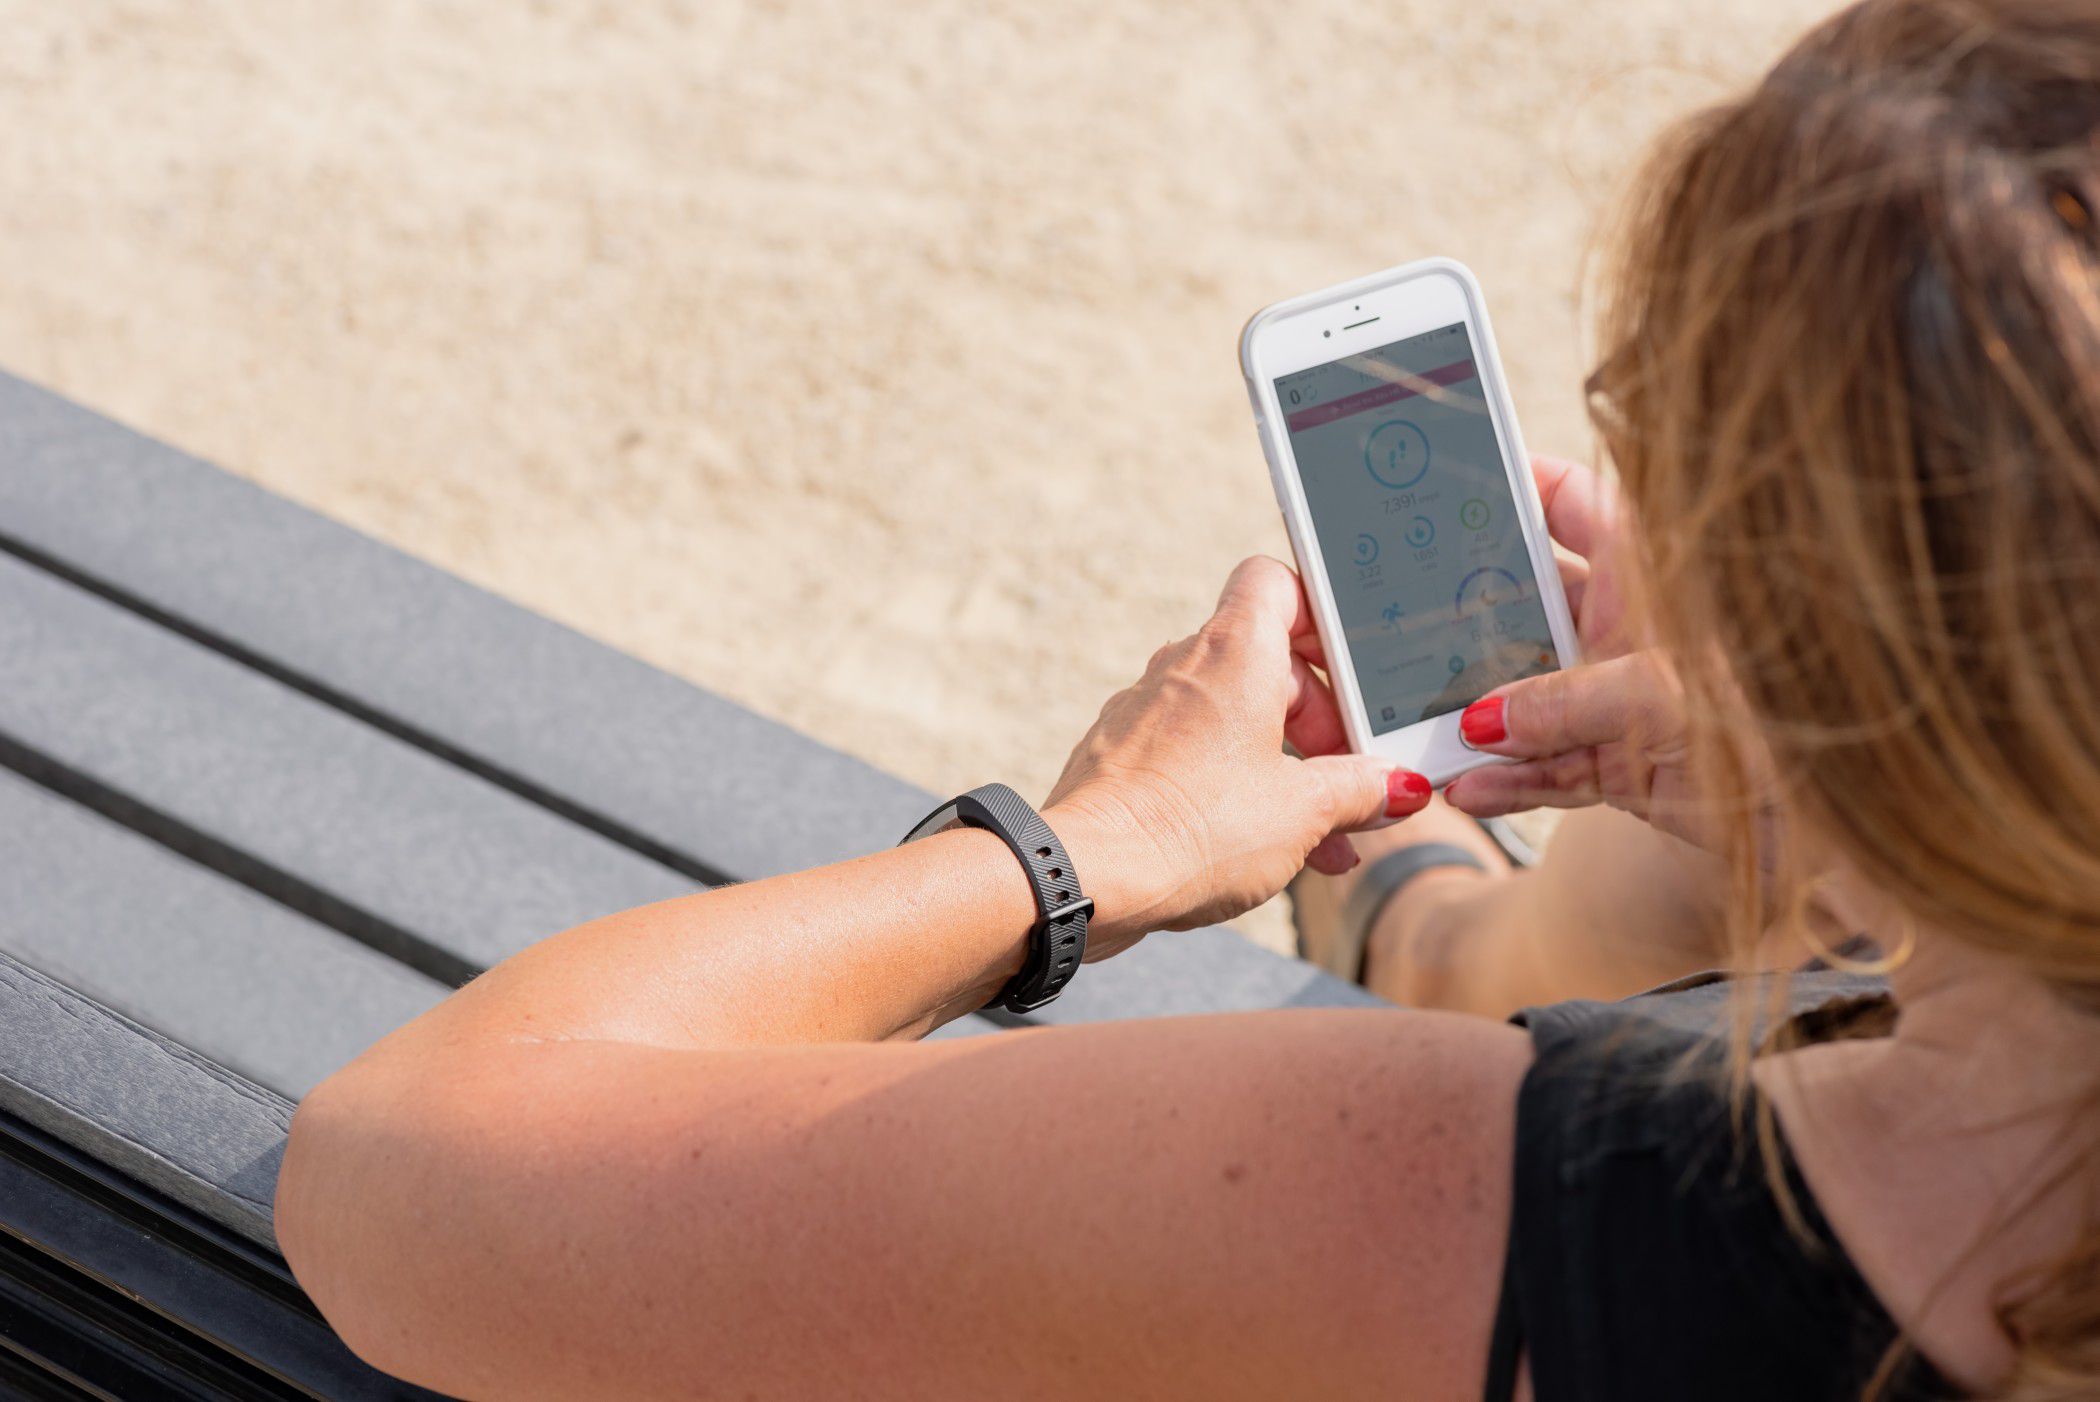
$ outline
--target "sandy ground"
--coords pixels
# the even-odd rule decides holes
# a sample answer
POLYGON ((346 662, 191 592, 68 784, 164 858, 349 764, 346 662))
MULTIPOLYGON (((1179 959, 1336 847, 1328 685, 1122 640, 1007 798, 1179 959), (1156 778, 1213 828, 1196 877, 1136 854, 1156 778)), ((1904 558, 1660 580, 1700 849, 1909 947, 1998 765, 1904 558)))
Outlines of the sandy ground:
POLYGON ((1241 322, 1266 301, 1431 252, 1461 256, 1483 277, 1533 448, 1581 454, 1579 273, 1596 224, 1644 144, 1667 119, 1752 74, 1828 6, 1820 0, 1477 0, 1473 3, 1211 0, 1134 4, 412 0, 81 3, 0 4, 0 363, 939 791, 999 778, 1040 794, 1104 697, 1135 675, 1154 646, 1196 624, 1235 559, 1284 547, 1233 357, 1241 322))

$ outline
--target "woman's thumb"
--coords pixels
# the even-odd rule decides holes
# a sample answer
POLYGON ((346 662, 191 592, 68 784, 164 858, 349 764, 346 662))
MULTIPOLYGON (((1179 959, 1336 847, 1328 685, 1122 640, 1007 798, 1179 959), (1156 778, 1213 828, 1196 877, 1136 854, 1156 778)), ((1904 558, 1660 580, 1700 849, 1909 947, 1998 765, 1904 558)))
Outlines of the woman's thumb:
POLYGON ((1373 756, 1342 754, 1305 759, 1298 764, 1311 789, 1315 809, 1328 831, 1349 831, 1380 827, 1421 810, 1429 802, 1432 791, 1427 778, 1407 769, 1393 767, 1389 761, 1373 756))

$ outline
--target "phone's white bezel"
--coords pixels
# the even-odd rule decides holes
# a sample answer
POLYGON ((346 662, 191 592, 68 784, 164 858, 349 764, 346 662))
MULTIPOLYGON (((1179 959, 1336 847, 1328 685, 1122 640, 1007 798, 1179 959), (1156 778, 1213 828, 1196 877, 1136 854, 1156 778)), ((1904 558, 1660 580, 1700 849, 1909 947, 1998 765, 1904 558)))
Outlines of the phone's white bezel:
POLYGON ((1472 341, 1482 391, 1501 452, 1560 668, 1572 667, 1579 660, 1575 631, 1478 282, 1465 266, 1449 258, 1430 258, 1272 305, 1251 318, 1241 336, 1240 358, 1275 490, 1330 666, 1329 673, 1352 748, 1418 771, 1440 786, 1473 767, 1499 761, 1464 744, 1455 711, 1379 736, 1373 735, 1274 387, 1276 378, 1462 321, 1472 341))

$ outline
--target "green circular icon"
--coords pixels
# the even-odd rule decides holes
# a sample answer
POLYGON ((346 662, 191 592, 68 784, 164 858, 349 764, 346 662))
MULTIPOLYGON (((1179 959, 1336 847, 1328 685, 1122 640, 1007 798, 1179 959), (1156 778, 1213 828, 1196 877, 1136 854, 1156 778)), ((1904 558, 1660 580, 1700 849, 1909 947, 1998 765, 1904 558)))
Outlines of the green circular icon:
POLYGON ((1488 502, 1477 498, 1467 500, 1462 506, 1459 513, 1461 522, 1466 528, 1477 531, 1486 528, 1492 514, 1488 502))

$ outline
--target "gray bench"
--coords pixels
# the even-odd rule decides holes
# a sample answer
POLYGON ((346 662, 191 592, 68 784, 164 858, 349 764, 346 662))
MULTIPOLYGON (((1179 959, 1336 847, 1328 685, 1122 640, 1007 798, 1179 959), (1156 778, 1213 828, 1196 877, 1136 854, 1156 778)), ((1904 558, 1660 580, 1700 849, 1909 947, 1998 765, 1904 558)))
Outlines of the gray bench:
MULTIPOLYGON (((23 382, 0 375, 0 832, 6 846, 0 964, 0 1386, 47 1396, 417 1396, 356 1363, 319 1321, 275 1256, 269 1201, 292 1103, 321 1077, 479 970, 555 930, 618 907, 835 860, 889 844, 933 803, 929 794, 23 382)), ((1367 995, 1216 929, 1159 937, 1088 973, 1035 1021, 1060 1022, 1259 1007, 1372 1003, 1367 995)), ((974 1016, 945 1035, 996 1031, 974 1016)))

